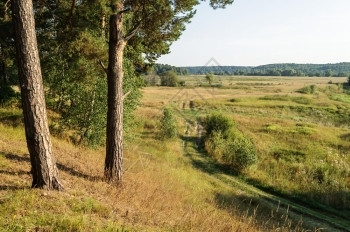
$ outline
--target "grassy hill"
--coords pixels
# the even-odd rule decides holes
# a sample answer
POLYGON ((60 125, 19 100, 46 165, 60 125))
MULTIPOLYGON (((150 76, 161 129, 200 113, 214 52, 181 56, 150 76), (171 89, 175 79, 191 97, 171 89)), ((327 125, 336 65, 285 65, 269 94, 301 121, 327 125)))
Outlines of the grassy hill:
POLYGON ((349 195, 348 148, 349 121, 345 116, 349 106, 346 93, 334 90, 338 87, 322 79, 306 80, 296 83, 294 79, 286 80, 259 79, 247 80, 226 78, 224 87, 211 92, 205 88, 189 89, 157 87, 145 88, 142 103, 137 112, 137 119, 132 138, 125 143, 125 181, 123 186, 115 187, 103 182, 104 148, 92 149, 76 146, 64 138, 53 138, 54 151, 65 190, 61 192, 29 189, 31 182, 29 157, 22 127, 20 110, 15 108, 0 108, 0 231, 301 231, 323 229, 327 231, 343 231, 349 228, 347 207, 337 208, 332 199, 342 196, 346 201, 349 195), (199 116, 205 115, 214 110, 219 110, 233 118, 244 133, 252 138, 259 152, 259 163, 238 176, 196 147, 198 136, 196 129, 191 126, 189 134, 185 134, 186 120, 194 120, 199 116), (163 107, 170 104, 177 112, 177 121, 180 137, 165 141, 158 139, 159 124, 163 107), (331 172, 337 169, 321 169, 320 173, 327 180, 339 181, 338 189, 343 191, 342 195, 327 194, 327 183, 318 183, 313 174, 323 155, 324 161, 330 164, 335 160, 344 166, 337 166, 339 172, 331 172), (316 83, 318 94, 304 94, 295 92, 312 83, 316 83), (292 158, 295 150, 303 151, 305 158, 302 162, 287 159, 292 158), (301 202, 302 197, 306 199, 318 199, 319 204, 301 202))

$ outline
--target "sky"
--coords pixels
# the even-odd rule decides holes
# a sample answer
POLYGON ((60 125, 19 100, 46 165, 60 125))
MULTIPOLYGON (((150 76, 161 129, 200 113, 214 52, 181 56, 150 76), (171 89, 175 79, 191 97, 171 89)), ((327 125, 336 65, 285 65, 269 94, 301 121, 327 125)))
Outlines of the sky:
POLYGON ((350 62, 350 0, 235 0, 233 4, 223 9, 212 10, 209 6, 208 1, 201 3, 197 8, 197 13, 188 25, 179 40, 172 44, 170 54, 163 55, 156 63, 168 64, 176 66, 203 66, 212 58, 216 60, 219 65, 254 66, 277 63, 313 63, 317 64, 346 62, 350 62))

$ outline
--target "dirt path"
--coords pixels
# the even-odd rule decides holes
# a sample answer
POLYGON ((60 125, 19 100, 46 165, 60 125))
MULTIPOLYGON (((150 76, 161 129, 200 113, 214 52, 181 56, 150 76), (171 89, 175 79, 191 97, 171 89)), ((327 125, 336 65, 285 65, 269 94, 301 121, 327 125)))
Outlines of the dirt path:
POLYGON ((234 175, 231 171, 218 163, 210 157, 205 154, 205 151, 201 150, 200 146, 203 133, 203 126, 198 123, 191 124, 195 127, 191 130, 197 135, 191 136, 188 134, 183 137, 184 141, 184 150, 186 155, 191 161, 194 167, 206 174, 215 181, 217 181, 229 188, 242 190, 242 194, 259 200, 259 204, 264 204, 264 207, 269 207, 272 211, 278 208, 283 211, 296 221, 302 218, 303 224, 311 228, 322 228, 322 231, 350 231, 350 221, 349 221, 342 217, 326 210, 326 206, 324 209, 318 208, 314 208, 287 198, 279 196, 265 190, 260 189, 254 185, 250 185, 234 175))

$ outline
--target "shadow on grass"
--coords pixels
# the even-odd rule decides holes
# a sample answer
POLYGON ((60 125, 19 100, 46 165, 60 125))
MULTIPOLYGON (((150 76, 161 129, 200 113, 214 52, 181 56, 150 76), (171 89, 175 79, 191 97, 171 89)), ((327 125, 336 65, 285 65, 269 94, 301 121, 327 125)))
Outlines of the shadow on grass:
POLYGON ((11 175, 15 176, 26 175, 30 175, 30 172, 28 171, 18 170, 20 171, 12 171, 4 170, 0 170, 0 174, 11 175))
POLYGON ((0 122, 6 125, 14 127, 23 126, 23 118, 22 114, 18 114, 11 112, 0 112, 0 122))
POLYGON ((103 179, 102 177, 98 176, 89 175, 75 170, 75 169, 59 163, 56 163, 57 166, 59 170, 63 171, 73 176, 81 178, 94 182, 98 181, 102 181, 103 179))
MULTIPOLYGON (((96 181, 102 181, 103 179, 102 177, 98 176, 89 175, 76 170, 73 168, 66 165, 60 163, 56 163, 58 169, 67 173, 73 176, 85 179, 91 181, 95 182, 96 181)), ((20 162, 26 162, 30 163, 30 158, 27 156, 20 156, 15 154, 9 153, 4 155, 6 156, 5 157, 10 160, 20 162)), ((30 172, 21 171, 19 172, 14 172, 2 170, 0 170, 0 173, 12 175, 19 175, 26 174, 30 174, 30 172)))
POLYGON ((13 160, 11 161, 26 162, 30 162, 30 158, 26 156, 27 157, 17 155, 12 153, 9 153, 5 154, 6 159, 13 160))
POLYGON ((225 174, 230 175, 237 176, 239 173, 233 170, 230 166, 218 163, 216 160, 208 155, 204 148, 204 144, 202 140, 198 139, 198 137, 194 136, 181 136, 182 141, 183 139, 185 149, 186 151, 185 155, 190 158, 190 159, 192 163, 193 167, 203 172, 210 174, 225 174), (193 154, 197 152, 201 155, 200 156, 196 155, 193 154))
POLYGON ((1 185, 0 185, 0 191, 9 191, 13 190, 11 191, 17 190, 21 190, 30 189, 29 185, 28 187, 18 186, 1 185))
POLYGON ((143 139, 147 139, 151 138, 156 140, 159 139, 160 136, 159 133, 152 131, 143 131, 142 133, 141 131, 141 136, 139 136, 143 139))
POLYGON ((229 193, 217 193, 214 198, 216 203, 217 207, 226 211, 233 215, 237 215, 262 230, 267 230, 276 229, 276 227, 282 227, 291 229, 294 228, 302 227, 301 221, 302 217, 290 219, 289 214, 289 208, 280 207, 279 205, 273 205, 268 202, 262 199, 264 198, 252 197, 245 195, 240 195, 229 193))
MULTIPOLYGON (((283 193, 272 186, 269 186, 257 180, 243 178, 239 173, 232 170, 229 166, 220 164, 206 153, 203 146, 198 145, 198 137, 195 136, 191 137, 187 137, 183 136, 184 146, 186 152, 186 156, 189 157, 192 163, 193 167, 207 174, 214 175, 219 179, 221 174, 229 176, 234 176, 246 183, 255 187, 265 192, 289 201, 309 208, 333 217, 343 223, 345 218, 346 221, 350 219, 349 204, 342 204, 346 209, 333 207, 320 202, 312 197, 318 193, 307 193, 298 195, 283 193)), ((265 203, 266 210, 262 210, 266 212, 268 208, 270 213, 276 205, 276 202, 271 203, 271 199, 242 197, 218 194, 216 196, 218 203, 221 207, 227 207, 233 204, 233 202, 245 202, 249 201, 250 206, 254 208, 255 202, 263 202, 270 201, 271 204, 265 203)), ((345 200, 348 203, 350 193, 344 193, 330 192, 317 198, 323 197, 327 198, 339 195, 344 203, 344 196, 348 196, 345 200)), ((284 207, 288 207, 286 204, 284 207)), ((247 210, 245 207, 243 210, 247 210)))

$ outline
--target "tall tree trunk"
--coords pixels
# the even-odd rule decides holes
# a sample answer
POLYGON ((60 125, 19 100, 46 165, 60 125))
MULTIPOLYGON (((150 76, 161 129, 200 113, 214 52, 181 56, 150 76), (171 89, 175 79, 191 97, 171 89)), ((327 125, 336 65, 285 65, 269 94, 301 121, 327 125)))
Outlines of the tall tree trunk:
POLYGON ((4 48, 2 44, 0 44, 0 75, 2 78, 3 83, 6 84, 7 84, 7 79, 8 79, 7 75, 6 64, 4 50, 4 48))
POLYGON ((107 182, 121 184, 123 179, 123 167, 122 169, 123 161, 123 54, 126 43, 123 37, 123 13, 118 13, 111 15, 110 20, 109 47, 109 52, 108 71, 107 75, 108 81, 108 103, 107 122, 106 143, 105 176, 107 182))
POLYGON ((60 182, 56 165, 55 159, 52 152, 52 146, 49 132, 44 94, 42 81, 42 77, 35 30, 35 25, 33 11, 33 5, 32 0, 12 0, 13 18, 15 33, 15 39, 20 83, 26 138, 31 161, 33 181, 32 187, 38 188, 62 190, 63 186, 60 182))

